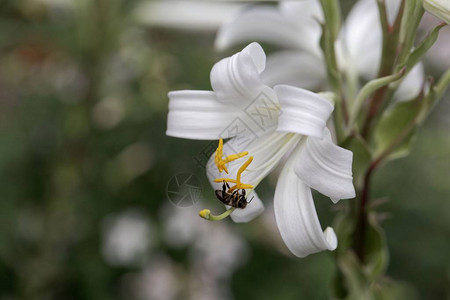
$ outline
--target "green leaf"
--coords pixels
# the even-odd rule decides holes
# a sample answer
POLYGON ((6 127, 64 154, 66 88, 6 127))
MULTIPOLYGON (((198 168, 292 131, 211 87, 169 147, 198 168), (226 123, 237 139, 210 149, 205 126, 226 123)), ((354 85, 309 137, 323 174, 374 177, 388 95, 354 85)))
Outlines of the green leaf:
POLYGON ((370 164, 372 159, 372 155, 368 146, 363 139, 359 136, 351 136, 343 142, 341 146, 353 152, 353 161, 352 168, 354 180, 354 183, 357 188, 361 187, 364 179, 364 175, 370 164))
POLYGON ((413 44, 417 29, 421 21, 424 10, 422 6, 422 0, 409 0, 405 2, 405 7, 401 25, 400 32, 400 42, 408 52, 413 44))
POLYGON ((383 230, 377 222, 376 216, 375 212, 370 212, 368 218, 368 226, 366 232, 365 248, 365 252, 366 262, 364 268, 368 277, 369 281, 372 282, 383 276, 388 264, 389 257, 385 234, 383 230))
POLYGON ((416 291, 412 286, 402 282, 398 282, 391 279, 384 278, 372 286, 372 292, 376 300, 415 300, 420 299, 416 291))
POLYGON ((375 300, 370 290, 370 283, 365 273, 361 267, 358 259, 352 251, 348 251, 340 256, 338 262, 339 268, 342 273, 343 277, 348 293, 347 300, 375 300))
POLYGON ((344 299, 347 297, 348 293, 346 288, 346 284, 344 275, 338 270, 335 275, 334 277, 331 285, 332 299, 344 299))
POLYGON ((408 70, 411 70, 422 58, 435 43, 437 41, 439 34, 440 29, 441 29, 447 24, 441 24, 434 28, 428 36, 421 42, 419 46, 410 53, 406 61, 406 65, 408 70))
POLYGON ((435 88, 435 92, 436 94, 435 96, 437 100, 439 100, 450 85, 450 69, 448 69, 441 77, 435 88))
POLYGON ((420 97, 420 96, 416 99, 406 102, 397 103, 394 107, 383 114, 375 130, 375 139, 376 149, 374 155, 377 157, 384 155, 389 159, 396 159, 408 155, 415 135, 416 123, 416 119, 422 107, 420 97))
POLYGON ((353 236, 355 224, 355 219, 347 212, 342 212, 336 216, 333 226, 339 242, 338 244, 338 248, 336 249, 336 253, 338 256, 346 251, 351 248, 353 241, 353 236))
POLYGON ((351 127, 355 123, 359 115, 360 110, 366 98, 379 89, 385 86, 402 78, 405 74, 406 68, 403 68, 398 72, 394 74, 379 78, 374 79, 365 84, 361 89, 355 99, 355 103, 351 114, 349 123, 351 127))
POLYGON ((418 295, 415 289, 411 286, 403 282, 398 282, 384 276, 377 279, 373 280, 367 276, 367 271, 361 267, 361 265, 355 254, 351 251, 348 251, 339 256, 338 263, 340 273, 337 274, 335 281, 334 292, 338 299, 355 300, 418 300, 418 295))

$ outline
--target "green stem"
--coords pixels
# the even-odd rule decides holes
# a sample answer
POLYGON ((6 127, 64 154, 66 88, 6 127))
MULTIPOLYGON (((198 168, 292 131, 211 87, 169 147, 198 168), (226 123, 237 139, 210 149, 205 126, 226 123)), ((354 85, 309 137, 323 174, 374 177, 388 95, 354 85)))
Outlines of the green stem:
POLYGON ((347 123, 349 118, 347 105, 343 88, 341 75, 338 67, 335 50, 335 41, 338 35, 340 24, 340 8, 338 0, 320 0, 321 5, 324 13, 325 24, 322 24, 322 35, 320 43, 323 51, 327 68, 328 78, 333 91, 335 95, 335 100, 334 123, 337 138, 339 142, 343 140, 344 136, 344 128, 347 123))
POLYGON ((369 202, 370 192, 371 179, 372 175, 376 168, 378 164, 377 162, 373 162, 368 169, 364 177, 363 187, 360 193, 360 203, 358 213, 358 218, 355 235, 356 241, 355 247, 355 251, 361 263, 365 263, 365 242, 366 238, 365 234, 368 221, 367 218, 367 206, 369 202))
POLYGON ((393 151, 400 145, 416 126, 420 115, 420 109, 419 111, 414 119, 384 151, 373 160, 365 174, 363 187, 361 193, 361 200, 358 215, 358 221, 356 229, 356 244, 355 246, 357 255, 363 264, 365 260, 365 235, 367 224, 367 206, 369 202, 371 178, 374 172, 378 167, 389 155, 393 151))
POLYGON ((441 77, 435 88, 436 94, 436 99, 439 99, 436 101, 439 101, 450 84, 450 69, 448 69, 441 77))
MULTIPOLYGON (((398 47, 400 28, 405 4, 404 0, 402 1, 394 24, 391 26, 388 21, 386 8, 384 0, 377 0, 378 5, 383 35, 383 40, 382 53, 379 72, 378 73, 378 77, 384 77, 392 74, 396 60, 398 47)), ((369 138, 374 120, 380 112, 380 108, 384 106, 382 103, 388 100, 386 96, 387 86, 385 86, 376 91, 373 97, 370 101, 369 107, 364 120, 362 132, 362 136, 367 140, 371 138, 369 138)))

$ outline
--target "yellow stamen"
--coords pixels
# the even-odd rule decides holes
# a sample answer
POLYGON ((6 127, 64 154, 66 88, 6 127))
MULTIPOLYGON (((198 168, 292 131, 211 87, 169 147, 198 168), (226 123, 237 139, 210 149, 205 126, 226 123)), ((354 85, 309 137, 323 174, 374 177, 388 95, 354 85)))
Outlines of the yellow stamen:
POLYGON ((226 182, 235 183, 235 185, 229 188, 231 189, 227 190, 230 191, 230 192, 236 189, 249 189, 253 189, 253 186, 249 184, 237 183, 238 182, 234 179, 228 178, 218 178, 214 179, 214 182, 226 182), (239 185, 239 188, 238 187, 239 185))
POLYGON ((253 189, 253 186, 249 184, 245 184, 239 183, 241 184, 237 184, 231 187, 230 188, 228 191, 231 192, 235 190, 236 189, 253 189))
POLYGON ((220 172, 225 171, 228 175, 228 171, 226 167, 226 164, 230 162, 240 158, 247 155, 249 153, 247 152, 243 152, 236 154, 228 155, 225 159, 221 158, 223 157, 223 139, 219 139, 219 142, 217 150, 216 148, 215 159, 214 157, 216 166, 219 171, 220 172))
POLYGON ((249 157, 249 158, 238 170, 236 179, 226 178, 217 178, 213 181, 218 182, 228 182, 235 183, 235 185, 230 188, 229 191, 232 191, 236 189, 253 189, 253 186, 249 184, 245 184, 240 181, 241 177, 241 175, 246 169, 249 166, 253 159, 253 157, 249 157))
POLYGON ((213 180, 216 182, 225 182, 223 181, 227 182, 236 183, 236 180, 235 179, 227 178, 217 178, 213 180))
POLYGON ((220 139, 219 142, 218 148, 216 150, 215 159, 215 163, 218 169, 220 169, 219 163, 222 157, 223 153, 223 139, 220 139))
POLYGON ((233 154, 226 157, 223 161, 226 163, 228 163, 232 161, 247 155, 249 153, 246 151, 244 152, 242 152, 237 154, 233 154))
POLYGON ((226 166, 226 165, 221 163, 220 165, 221 169, 219 169, 219 172, 226 171, 224 172, 228 174, 228 170, 226 166))
POLYGON ((237 174, 237 178, 236 176, 237 183, 240 183, 240 178, 243 171, 245 171, 249 164, 252 162, 253 158, 252 155, 239 169, 237 174))
POLYGON ((232 207, 220 215, 212 215, 209 209, 204 209, 199 212, 199 216, 207 220, 212 221, 219 221, 229 216, 235 209, 235 207, 232 207))

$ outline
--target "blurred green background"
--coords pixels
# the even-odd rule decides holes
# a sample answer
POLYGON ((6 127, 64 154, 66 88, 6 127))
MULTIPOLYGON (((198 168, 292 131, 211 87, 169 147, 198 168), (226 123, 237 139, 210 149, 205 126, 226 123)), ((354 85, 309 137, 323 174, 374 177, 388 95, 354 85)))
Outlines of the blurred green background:
MULTIPOLYGON (((267 207, 265 214, 249 224, 235 224, 227 220, 213 225, 197 217, 198 209, 206 207, 221 211, 203 171, 194 160, 210 142, 182 140, 165 136, 168 97, 167 91, 181 89, 210 89, 209 72, 215 62, 231 53, 216 53, 213 48, 214 30, 183 30, 154 25, 151 14, 145 19, 144 1, 132 0, 1 0, 0 8, 0 299, 322 299, 328 299, 328 292, 335 269, 331 253, 321 253, 302 259, 293 258, 282 243, 275 225, 271 205, 276 177, 269 177, 259 186, 259 193, 267 207), (166 191, 169 180, 179 172, 190 172, 201 181, 203 201, 192 207, 180 208, 169 203, 166 191)), ((378 209, 387 213, 383 225, 387 233, 391 256, 388 274, 398 280, 408 282, 422 299, 450 299, 450 102, 445 98, 419 133, 410 157, 387 164, 375 177, 374 197, 386 197, 390 200, 378 209)), ((335 209, 327 199, 317 197, 316 205, 323 226, 331 224, 335 209)), ((352 1, 343 1, 346 12, 352 1)), ((431 69, 433 75, 443 71, 431 69)))

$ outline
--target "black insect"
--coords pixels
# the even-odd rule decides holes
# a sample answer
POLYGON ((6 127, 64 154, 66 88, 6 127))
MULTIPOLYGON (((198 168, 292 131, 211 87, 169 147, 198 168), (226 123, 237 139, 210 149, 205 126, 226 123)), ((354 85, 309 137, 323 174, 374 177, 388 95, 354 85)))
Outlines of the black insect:
POLYGON ((248 201, 247 201, 245 189, 237 190, 239 189, 237 189, 230 193, 229 191, 230 187, 228 183, 224 182, 222 190, 216 190, 215 193, 217 198, 223 203, 232 207, 244 209, 253 199, 253 197, 248 201), (238 192, 241 191, 241 193, 238 192))

